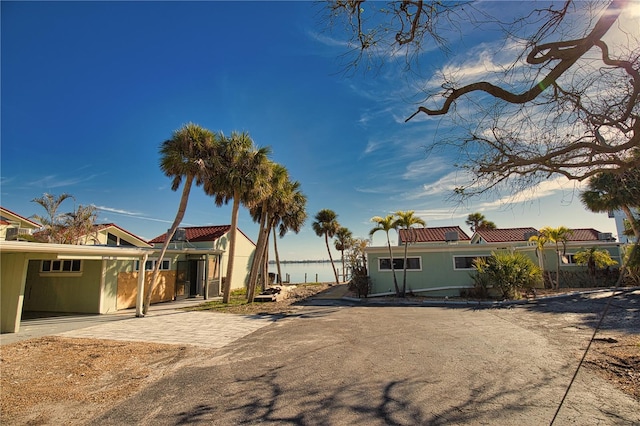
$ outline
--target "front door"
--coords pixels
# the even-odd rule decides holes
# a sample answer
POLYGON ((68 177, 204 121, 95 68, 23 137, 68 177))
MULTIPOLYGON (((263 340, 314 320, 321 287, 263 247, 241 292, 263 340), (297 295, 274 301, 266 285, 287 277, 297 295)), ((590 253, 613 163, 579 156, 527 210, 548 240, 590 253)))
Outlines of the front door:
POLYGON ((199 290, 198 286, 199 282, 198 276, 199 277, 199 260, 189 260, 189 270, 190 292, 190 297, 194 297, 199 294, 199 290))
POLYGON ((175 289, 175 300, 183 299, 189 297, 190 293, 189 266, 189 262, 185 261, 178 261, 177 264, 176 282, 175 289))

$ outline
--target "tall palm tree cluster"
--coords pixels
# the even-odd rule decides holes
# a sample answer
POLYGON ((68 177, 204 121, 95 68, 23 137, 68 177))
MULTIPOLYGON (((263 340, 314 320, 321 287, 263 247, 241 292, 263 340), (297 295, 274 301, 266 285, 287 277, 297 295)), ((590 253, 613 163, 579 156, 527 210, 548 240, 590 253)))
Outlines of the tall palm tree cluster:
POLYGON ((92 205, 84 206, 79 204, 72 212, 62 213, 58 212, 62 203, 68 199, 75 199, 71 194, 64 193, 57 196, 47 193, 42 196, 31 200, 43 207, 47 215, 34 215, 31 217, 41 223, 43 231, 36 235, 35 239, 45 241, 50 243, 71 244, 80 244, 93 237, 95 238, 95 224, 97 217, 96 208, 92 205))
MULTIPOLYGON (((247 297, 252 303, 259 277, 266 278, 267 248, 270 231, 277 231, 282 238, 288 231, 299 232, 306 219, 306 196, 301 192, 299 182, 291 180, 285 167, 269 160, 270 148, 257 146, 247 132, 232 132, 229 136, 212 132, 191 122, 173 132, 173 136, 160 145, 160 167, 166 176, 172 178, 172 190, 176 191, 184 181, 178 211, 161 249, 160 258, 164 255, 175 232, 184 217, 192 185, 202 186, 205 193, 213 198, 217 207, 232 202, 231 225, 229 232, 228 262, 223 291, 223 303, 229 303, 234 264, 238 216, 241 205, 248 209, 260 226, 249 282, 247 297)), ((160 261, 153 271, 152 284, 146 290, 143 315, 147 313, 153 290, 158 280, 160 261)))
MULTIPOLYGON (((394 260, 389 235, 389 231, 393 230, 404 229, 408 231, 416 225, 426 226, 426 221, 415 215, 415 211, 399 211, 394 214, 390 214, 385 217, 375 216, 370 220, 377 224, 370 232, 371 238, 377 231, 384 231, 386 235, 390 259, 390 263, 396 295, 399 297, 406 297, 406 282, 407 260, 407 250, 410 238, 404 238, 404 245, 403 274, 403 283, 401 288, 399 287, 395 272, 394 260)), ((405 234, 410 235, 410 231, 405 234)))

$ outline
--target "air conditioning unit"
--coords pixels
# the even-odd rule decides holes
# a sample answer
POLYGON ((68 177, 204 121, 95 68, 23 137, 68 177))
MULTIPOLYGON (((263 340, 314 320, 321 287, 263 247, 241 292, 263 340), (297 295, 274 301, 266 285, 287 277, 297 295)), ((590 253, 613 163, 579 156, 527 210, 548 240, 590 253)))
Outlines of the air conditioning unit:
POLYGON ((459 240, 459 236, 457 231, 449 231, 445 232, 445 241, 450 242, 458 241, 459 240))
POLYGON ((18 228, 12 227, 6 229, 5 239, 8 240, 14 240, 17 238, 18 234, 18 228))
POLYGON ((184 228, 177 228, 171 240, 171 241, 180 242, 184 242, 187 240, 186 237, 186 229, 184 228))
POLYGON ((612 233, 598 233, 598 240, 603 241, 609 241, 613 240, 612 233))

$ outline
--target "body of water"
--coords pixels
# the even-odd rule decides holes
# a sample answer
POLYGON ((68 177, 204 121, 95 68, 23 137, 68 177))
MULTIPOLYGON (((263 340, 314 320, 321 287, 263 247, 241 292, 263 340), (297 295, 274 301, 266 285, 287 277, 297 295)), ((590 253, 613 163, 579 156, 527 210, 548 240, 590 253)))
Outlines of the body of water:
MULTIPOLYGON (((330 262, 307 262, 303 263, 281 263, 281 269, 283 277, 286 281, 288 273, 290 283, 292 284, 308 282, 306 283, 317 282, 335 282, 335 279, 332 267, 330 262), (306 282, 305 279, 305 273, 306 275, 306 282)), ((334 263, 337 271, 342 282, 342 265, 339 261, 334 263)), ((269 264, 268 272, 277 274, 277 268, 276 264, 269 264)))

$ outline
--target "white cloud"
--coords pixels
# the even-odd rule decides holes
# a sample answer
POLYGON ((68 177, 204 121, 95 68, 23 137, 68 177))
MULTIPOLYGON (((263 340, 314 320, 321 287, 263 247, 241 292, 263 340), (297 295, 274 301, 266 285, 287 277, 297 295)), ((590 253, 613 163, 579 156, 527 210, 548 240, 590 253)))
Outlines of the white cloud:
MULTIPOLYGON (((130 218, 141 219, 147 221, 152 221, 164 223, 172 223, 172 220, 168 220, 149 217, 142 214, 142 213, 120 209, 113 208, 104 206, 100 206, 94 205, 97 210, 102 211, 108 212, 113 214, 125 216, 130 218)), ((190 224, 184 223, 185 226, 190 224)))
POLYGON ((348 41, 342 40, 328 36, 325 34, 314 31, 307 31, 307 35, 314 40, 326 46, 334 47, 338 47, 342 49, 350 48, 350 44, 348 41))
POLYGON ((91 180, 100 175, 96 174, 87 176, 71 178, 63 178, 56 175, 51 175, 45 176, 37 180, 29 182, 28 185, 51 189, 52 188, 67 187, 91 180))

